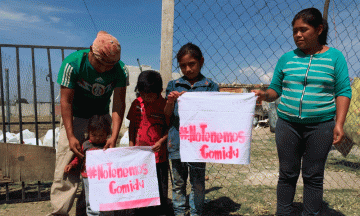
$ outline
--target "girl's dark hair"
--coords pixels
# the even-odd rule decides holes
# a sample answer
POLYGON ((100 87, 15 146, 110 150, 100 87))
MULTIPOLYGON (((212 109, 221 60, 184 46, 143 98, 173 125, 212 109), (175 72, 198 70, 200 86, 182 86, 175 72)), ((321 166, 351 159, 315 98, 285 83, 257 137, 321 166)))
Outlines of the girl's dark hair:
POLYGON ((189 54, 194 58, 198 60, 200 62, 203 57, 203 55, 199 47, 198 46, 193 44, 189 42, 181 47, 176 56, 178 63, 184 55, 189 54))
POLYGON ((162 92, 163 84, 162 78, 159 72, 152 70, 147 70, 142 72, 141 72, 138 78, 137 84, 135 88, 135 92, 155 93, 159 94, 162 92))
POLYGON ((292 26, 294 26, 295 21, 299 19, 301 19, 306 23, 316 28, 320 25, 323 25, 323 30, 321 34, 319 35, 318 39, 320 44, 322 45, 326 45, 327 43, 328 29, 328 25, 327 20, 322 18, 322 14, 321 13, 318 9, 314 8, 308 8, 306 9, 305 9, 296 14, 292 22, 292 26))
POLYGON ((103 130, 108 134, 106 135, 111 135, 112 132, 111 127, 111 119, 109 115, 93 115, 89 120, 87 129, 88 133, 89 136, 90 132, 101 130, 103 130))

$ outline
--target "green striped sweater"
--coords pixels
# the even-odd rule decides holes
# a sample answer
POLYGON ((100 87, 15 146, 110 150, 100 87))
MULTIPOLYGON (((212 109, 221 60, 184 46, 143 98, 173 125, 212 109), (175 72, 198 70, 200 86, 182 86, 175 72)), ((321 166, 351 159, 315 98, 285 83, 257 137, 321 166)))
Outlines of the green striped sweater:
POLYGON ((290 122, 301 123, 317 123, 333 119, 336 113, 336 109, 335 98, 339 96, 343 96, 351 98, 351 90, 347 64, 344 57, 340 51, 331 47, 329 50, 323 53, 311 55, 306 55, 299 49, 294 50, 283 55, 279 60, 276 66, 271 84, 269 88, 274 90, 281 97, 277 112, 279 117, 290 122))

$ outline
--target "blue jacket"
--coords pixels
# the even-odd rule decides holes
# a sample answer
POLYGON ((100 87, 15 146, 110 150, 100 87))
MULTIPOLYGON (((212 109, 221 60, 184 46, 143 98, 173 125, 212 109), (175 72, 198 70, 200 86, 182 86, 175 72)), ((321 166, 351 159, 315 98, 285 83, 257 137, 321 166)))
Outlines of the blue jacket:
MULTIPOLYGON (((184 77, 182 77, 176 80, 169 81, 166 91, 166 99, 170 92, 175 91, 181 92, 183 91, 190 92, 213 91, 219 91, 219 87, 216 83, 201 74, 200 73, 201 79, 192 86, 184 77)), ((168 134, 168 144, 167 144, 169 155, 169 159, 180 159, 180 155, 179 148, 180 144, 179 129, 179 121, 178 104, 176 101, 173 114, 171 119, 170 128, 168 134)))

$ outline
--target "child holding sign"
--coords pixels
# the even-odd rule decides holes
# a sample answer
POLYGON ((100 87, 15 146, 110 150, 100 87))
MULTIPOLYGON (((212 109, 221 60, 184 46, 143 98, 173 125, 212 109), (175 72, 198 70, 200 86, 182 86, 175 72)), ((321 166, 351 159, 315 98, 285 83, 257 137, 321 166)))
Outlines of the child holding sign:
MULTIPOLYGON (((109 115, 93 115, 89 120, 87 128, 88 135, 88 139, 83 143, 82 148, 82 154, 86 155, 86 151, 91 150, 103 149, 106 143, 107 138, 111 135, 111 120, 109 115)), ((83 161, 77 157, 76 157, 65 167, 64 172, 69 173, 72 169, 79 168, 79 165, 81 170, 81 174, 83 178, 83 183, 85 192, 86 202, 86 211, 88 215, 101 215, 100 212, 94 211, 90 208, 89 197, 89 184, 86 171, 85 164, 85 157, 83 161)))
POLYGON ((181 47, 176 56, 180 68, 184 76, 176 80, 169 81, 166 91, 167 99, 166 106, 164 111, 169 120, 171 118, 168 140, 168 144, 169 158, 171 159, 173 178, 173 206, 175 215, 185 215, 186 209, 186 186, 188 175, 190 173, 191 192, 189 197, 190 211, 190 215, 201 215, 202 213, 205 196, 205 163, 181 163, 179 149, 180 144, 179 131, 179 118, 177 98, 186 92, 215 91, 219 91, 219 87, 216 83, 202 75, 200 71, 204 63, 204 58, 199 47, 191 43, 188 43, 181 47))
MULTIPOLYGON (((139 76, 135 90, 141 95, 133 101, 128 113, 127 117, 130 121, 129 128, 129 146, 153 146, 152 149, 155 153, 156 161, 156 168, 159 187, 160 200, 161 204, 160 209, 157 209, 157 215, 165 214, 167 210, 168 186, 168 164, 166 144, 167 134, 167 126, 164 111, 166 100, 161 95, 162 89, 162 79, 160 73, 152 70, 143 71, 139 76)), ((150 215, 148 211, 150 209, 139 209, 135 212, 139 215, 150 215)))

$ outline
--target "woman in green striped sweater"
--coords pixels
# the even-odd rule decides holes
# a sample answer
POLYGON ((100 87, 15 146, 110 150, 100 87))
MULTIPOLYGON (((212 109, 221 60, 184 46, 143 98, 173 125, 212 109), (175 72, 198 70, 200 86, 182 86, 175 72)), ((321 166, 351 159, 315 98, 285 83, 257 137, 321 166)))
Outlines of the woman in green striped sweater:
POLYGON ((321 210, 321 204, 323 200, 323 184, 325 163, 332 144, 339 144, 344 136, 343 126, 351 97, 351 91, 347 65, 344 57, 339 50, 326 46, 328 28, 327 21, 323 19, 320 10, 313 8, 301 10, 292 20, 293 36, 297 49, 284 54, 277 63, 270 87, 265 91, 257 90, 253 91, 260 101, 264 100, 270 102, 280 97, 280 102, 277 111, 279 117, 276 127, 276 142, 280 166, 279 177, 277 189, 277 215, 290 215, 292 211, 292 206, 296 188, 296 184, 301 170, 304 184, 303 200, 304 208, 302 215, 318 215, 321 210))

